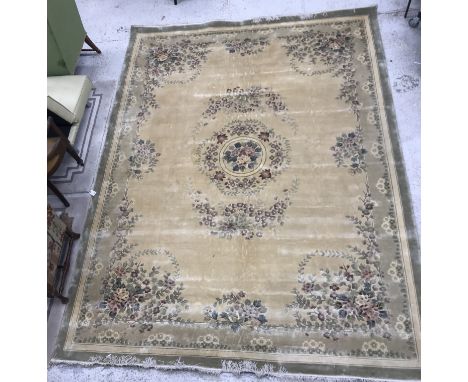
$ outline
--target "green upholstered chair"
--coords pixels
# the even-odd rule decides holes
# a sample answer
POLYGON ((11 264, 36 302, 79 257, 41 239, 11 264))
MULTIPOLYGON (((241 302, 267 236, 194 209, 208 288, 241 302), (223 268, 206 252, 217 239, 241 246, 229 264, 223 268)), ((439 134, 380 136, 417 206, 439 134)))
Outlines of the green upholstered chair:
POLYGON ((92 49, 84 49, 91 50, 101 53, 101 52, 88 37, 82 23, 76 4, 74 0, 48 0, 47 19, 47 76, 56 76, 74 74, 76 63, 85 41, 92 49))

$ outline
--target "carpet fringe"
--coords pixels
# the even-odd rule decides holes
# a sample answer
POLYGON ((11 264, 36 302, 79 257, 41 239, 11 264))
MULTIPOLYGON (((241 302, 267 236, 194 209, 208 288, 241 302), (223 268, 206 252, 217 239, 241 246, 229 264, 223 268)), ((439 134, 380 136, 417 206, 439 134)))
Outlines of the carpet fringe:
POLYGON ((273 377, 282 380, 313 382, 398 382, 394 380, 358 377, 342 376, 313 375, 289 373, 283 366, 275 367, 275 365, 266 363, 259 366, 256 362, 247 360, 241 361, 221 360, 221 368, 211 368, 195 365, 186 365, 180 358, 174 361, 161 364, 157 362, 155 358, 151 357, 147 357, 143 359, 130 355, 117 355, 109 354, 105 356, 98 355, 90 357, 88 361, 52 359, 49 364, 48 369, 55 367, 61 368, 78 366, 87 367, 107 366, 114 367, 138 367, 146 369, 156 369, 162 371, 200 372, 212 375, 220 375, 224 373, 229 373, 238 376, 245 374, 252 374, 259 378, 266 377, 273 377))

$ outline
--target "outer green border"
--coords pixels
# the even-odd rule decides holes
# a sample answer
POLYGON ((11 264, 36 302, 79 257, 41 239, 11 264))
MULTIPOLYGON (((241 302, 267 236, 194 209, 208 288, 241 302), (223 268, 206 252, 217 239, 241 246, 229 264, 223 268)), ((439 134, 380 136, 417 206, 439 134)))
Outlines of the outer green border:
MULTIPOLYGON (((111 116, 109 120, 106 140, 100 165, 95 184, 95 191, 101 192, 102 183, 110 149, 115 133, 115 125, 122 98, 123 86, 129 69, 130 59, 137 34, 144 33, 197 30, 209 27, 243 26, 261 24, 274 24, 286 22, 351 16, 368 15, 373 35, 385 108, 393 150, 400 193, 404 207, 404 216, 410 250, 414 278, 417 293, 419 310, 421 305, 420 298, 420 261, 419 242, 414 223, 412 205, 400 143, 392 97, 386 66, 385 56, 377 19, 377 6, 372 7, 337 11, 306 16, 282 17, 274 20, 264 19, 258 19, 239 22, 216 21, 198 25, 191 25, 160 27, 148 27, 132 26, 129 42, 111 116)), ((90 356, 97 353, 63 351, 63 347, 79 282, 89 235, 97 204, 98 198, 93 198, 91 207, 88 212, 77 260, 76 269, 70 288, 70 295, 73 295, 73 301, 68 304, 50 364, 63 363, 93 365, 88 360, 90 356)), ((354 366, 269 362, 286 368, 288 372, 299 376, 309 374, 336 376, 349 376, 377 378, 420 379, 420 369, 403 369, 354 366)), ((221 371, 221 358, 188 356, 155 356, 159 366, 173 366, 181 370, 196 369, 214 372, 221 371), (180 358, 186 366, 176 364, 180 358)), ((150 355, 130 354, 142 360, 150 355)), ((267 362, 256 362, 258 369, 267 362)))
POLYGON ((420 247, 418 233, 414 221, 414 216, 412 200, 401 147, 396 116, 388 73, 383 45, 377 19, 377 7, 372 7, 370 14, 370 24, 374 38, 374 42, 384 102, 385 109, 393 151, 394 158, 401 199, 402 197, 403 211, 406 231, 408 236, 408 243, 410 251, 413 275, 417 294, 419 313, 421 310, 421 270, 420 247))

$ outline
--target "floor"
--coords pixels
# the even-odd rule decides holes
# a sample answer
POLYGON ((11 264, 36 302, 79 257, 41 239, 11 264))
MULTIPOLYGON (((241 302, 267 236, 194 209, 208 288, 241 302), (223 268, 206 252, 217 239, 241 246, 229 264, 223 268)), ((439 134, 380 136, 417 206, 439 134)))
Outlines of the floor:
MULTIPOLYGON (((90 205, 93 186, 99 164, 109 117, 127 47, 131 25, 151 26, 199 24, 215 20, 238 21, 257 18, 296 15, 305 15, 322 12, 378 5, 379 23, 386 55, 388 72, 390 78, 400 137, 412 199, 412 205, 419 236, 420 232, 420 77, 421 70, 420 53, 420 27, 413 29, 403 17, 408 0, 288 0, 235 0, 179 0, 175 7, 172 0, 76 0, 83 23, 89 36, 102 51, 102 55, 87 53, 80 56, 76 73, 88 75, 94 85, 77 139, 76 145, 85 161, 85 168, 79 168, 71 161, 65 162, 54 180, 72 205, 65 211, 74 218, 73 229, 77 232, 83 231, 87 211, 90 205)), ((255 380, 253 375, 236 376, 226 373, 216 376, 202 375, 190 372, 164 372, 145 369, 110 367, 54 366, 49 368, 49 381, 131 381, 168 380, 172 381, 231 380, 255 380)), ((52 354, 65 306, 57 301, 49 302, 48 317, 48 360, 52 354)), ((64 210, 63 206, 55 196, 49 194, 49 202, 58 210, 64 210)), ((414 16, 420 8, 420 0, 413 0, 409 16, 414 16)), ((81 241, 75 244, 70 273, 75 272, 74 260, 81 241)))

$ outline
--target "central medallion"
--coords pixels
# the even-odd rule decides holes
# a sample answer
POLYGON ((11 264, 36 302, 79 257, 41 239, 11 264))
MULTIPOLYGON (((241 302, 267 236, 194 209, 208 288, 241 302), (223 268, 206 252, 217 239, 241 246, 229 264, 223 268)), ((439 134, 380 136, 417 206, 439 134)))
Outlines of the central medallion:
POLYGON ((227 141, 221 149, 219 155, 219 161, 223 170, 230 175, 240 177, 250 176, 261 170, 266 161, 267 155, 266 149, 263 143, 256 138, 250 137, 238 137, 227 141))
POLYGON ((196 159, 201 171, 207 175, 220 191, 227 195, 251 195, 258 192, 282 172, 289 162, 289 141, 278 135, 259 120, 249 119, 247 120, 235 120, 230 122, 222 129, 215 132, 210 138, 203 141, 196 150, 196 159))

